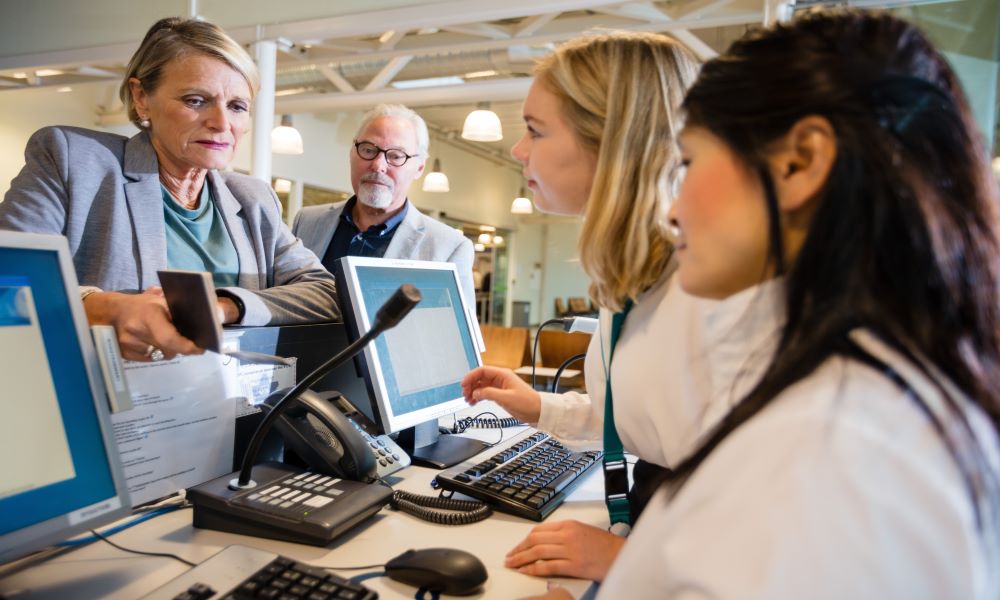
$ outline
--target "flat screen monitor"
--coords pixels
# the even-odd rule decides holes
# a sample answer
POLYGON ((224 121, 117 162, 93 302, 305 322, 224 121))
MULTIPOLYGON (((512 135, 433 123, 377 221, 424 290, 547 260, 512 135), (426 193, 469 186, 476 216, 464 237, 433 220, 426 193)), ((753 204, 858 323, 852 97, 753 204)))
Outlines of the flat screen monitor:
POLYGON ((0 562, 6 562, 124 516, 129 511, 129 498, 116 448, 111 437, 107 401, 96 355, 79 297, 77 281, 64 237, 0 231, 0 382, 0 402, 0 562))
POLYGON ((383 334, 365 348, 358 365, 367 384, 375 420, 385 433, 403 432, 401 445, 411 453, 415 463, 444 468, 483 450, 482 443, 453 436, 437 436, 437 419, 467 407, 460 383, 469 371, 481 365, 482 339, 472 306, 463 296, 456 266, 452 263, 356 257, 350 256, 339 260, 337 273, 343 310, 350 334, 355 338, 370 329, 379 308, 404 283, 412 284, 421 291, 422 300, 398 325, 383 334), (408 447, 411 432, 413 436, 413 448, 408 447))

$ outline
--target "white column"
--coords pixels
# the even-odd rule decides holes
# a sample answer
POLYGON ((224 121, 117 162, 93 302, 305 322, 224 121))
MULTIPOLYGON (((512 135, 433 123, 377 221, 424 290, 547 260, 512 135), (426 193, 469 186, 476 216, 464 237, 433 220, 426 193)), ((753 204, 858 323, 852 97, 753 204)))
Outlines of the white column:
POLYGON ((301 180, 293 180, 291 189, 288 198, 288 203, 286 219, 287 225, 291 227, 297 214, 302 209, 304 189, 304 182, 301 180))
POLYGON ((275 84, 276 59, 277 45, 272 39, 255 42, 255 57, 260 74, 260 89, 256 97, 254 108, 252 131, 252 160, 251 175, 265 181, 270 185, 272 164, 271 143, 271 132, 274 126, 275 84))

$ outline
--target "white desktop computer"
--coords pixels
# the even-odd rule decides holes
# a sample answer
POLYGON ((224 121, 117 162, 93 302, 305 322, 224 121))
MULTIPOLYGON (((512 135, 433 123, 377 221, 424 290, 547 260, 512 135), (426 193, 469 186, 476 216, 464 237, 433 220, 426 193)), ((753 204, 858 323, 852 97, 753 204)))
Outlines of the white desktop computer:
POLYGON ((350 256, 340 259, 336 274, 345 320, 350 334, 356 337, 369 330, 379 307, 400 285, 408 283, 419 289, 424 298, 400 324, 371 343, 358 358, 358 368, 368 390, 368 398, 351 398, 358 408, 374 420, 384 433, 400 433, 398 440, 416 464, 441 468, 453 465, 483 450, 486 446, 477 440, 458 436, 438 435, 437 419, 467 407, 460 383, 469 371, 482 365, 481 353, 484 347, 471 299, 463 298, 457 267, 453 263, 357 257, 350 256))
POLYGON ((111 434, 107 399, 90 333, 79 297, 77 279, 64 237, 0 231, 0 382, 0 408, 4 417, 0 421, 0 564, 127 515, 130 504, 123 473, 111 434))

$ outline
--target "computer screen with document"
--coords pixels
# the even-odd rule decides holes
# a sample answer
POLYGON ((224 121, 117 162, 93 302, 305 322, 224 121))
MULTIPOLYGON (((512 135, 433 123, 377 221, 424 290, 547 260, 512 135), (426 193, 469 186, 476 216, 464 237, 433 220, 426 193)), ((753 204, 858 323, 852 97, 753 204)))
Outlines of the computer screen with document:
POLYGON ((0 563, 119 518, 128 512, 129 504, 121 465, 111 436, 107 402, 93 345, 78 294, 77 281, 64 237, 0 231, 0 379, 3 383, 0 405, 0 563))

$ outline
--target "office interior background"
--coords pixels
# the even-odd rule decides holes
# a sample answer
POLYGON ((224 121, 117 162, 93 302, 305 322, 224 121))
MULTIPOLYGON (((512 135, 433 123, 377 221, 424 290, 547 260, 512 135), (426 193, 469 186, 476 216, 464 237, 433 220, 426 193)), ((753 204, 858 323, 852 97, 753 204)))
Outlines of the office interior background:
POLYGON ((947 55, 962 80, 999 178, 998 103, 1000 60, 1000 0, 859 0, 841 3, 812 0, 696 0, 637 1, 583 0, 294 0, 149 0, 139 3, 120 0, 2 0, 0 10, 0 195, 23 165, 23 149, 33 130, 58 123, 134 135, 117 94, 124 66, 151 23, 165 16, 200 16, 219 25, 256 55, 266 76, 273 73, 273 94, 266 83, 257 104, 253 127, 266 134, 287 116, 302 138, 302 154, 271 153, 271 136, 248 132, 231 167, 270 180, 278 192, 289 225, 301 206, 343 200, 351 195, 348 155, 362 112, 381 102, 403 103, 417 110, 428 122, 432 139, 425 174, 440 166, 448 181, 448 191, 425 191, 423 178, 414 184, 408 197, 422 211, 458 228, 476 244, 478 271, 490 274, 491 286, 477 295, 481 321, 506 326, 526 326, 553 317, 557 300, 587 296, 587 283, 575 253, 580 219, 511 212, 514 199, 526 195, 520 165, 510 157, 510 148, 524 133, 520 109, 530 84, 532 64, 559 43, 588 32, 616 29, 665 32, 684 42, 704 60, 716 55, 747 30, 773 18, 776 12, 816 5, 849 5, 889 9, 923 27, 947 55), (497 142, 471 141, 461 135, 467 115, 478 108, 492 110, 499 118, 503 138, 497 142))

